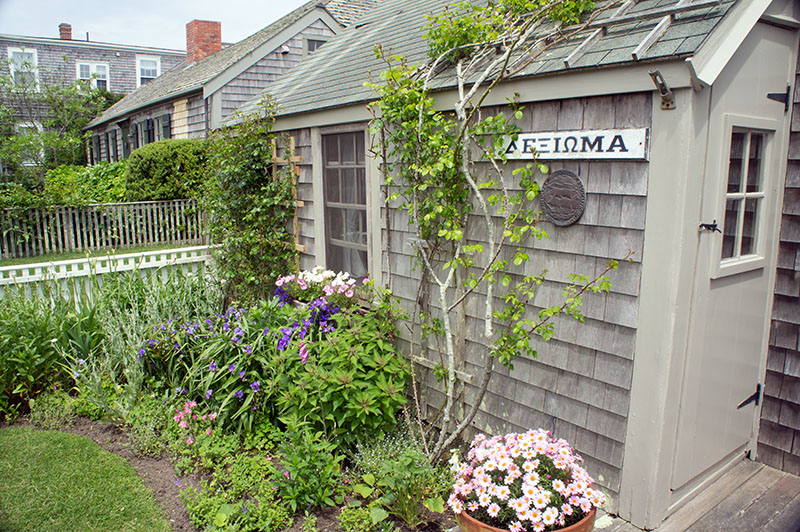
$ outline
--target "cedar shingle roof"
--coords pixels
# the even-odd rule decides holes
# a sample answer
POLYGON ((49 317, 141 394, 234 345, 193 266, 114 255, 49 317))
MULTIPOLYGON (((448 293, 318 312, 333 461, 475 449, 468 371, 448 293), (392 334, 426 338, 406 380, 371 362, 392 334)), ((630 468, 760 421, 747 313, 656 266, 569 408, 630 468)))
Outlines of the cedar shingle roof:
POLYGON ((189 64, 183 63, 168 71, 125 97, 88 124, 87 129, 109 121, 121 118, 131 111, 201 89, 208 82, 245 57, 254 50, 317 7, 323 7, 339 22, 344 26, 349 25, 377 3, 377 0, 311 0, 287 15, 252 35, 213 54, 195 63, 189 64))
MULTIPOLYGON (((292 71, 272 84, 264 93, 271 93, 280 106, 282 116, 371 101, 376 97, 375 92, 363 83, 377 78, 386 65, 375 57, 374 48, 378 43, 393 54, 403 54, 411 63, 427 61, 427 49, 421 28, 428 23, 427 15, 440 11, 453 0, 384 0, 355 24, 345 29, 292 71)), ((520 76, 536 76, 580 69, 593 69, 635 62, 631 54, 664 18, 660 15, 610 26, 582 57, 568 66, 563 63, 595 29, 588 29, 568 40, 552 47, 524 69, 520 76)), ((677 14, 663 35, 636 60, 641 61, 654 61, 687 57, 697 51, 708 36, 736 1, 704 2, 700 0, 701 8, 677 14)), ((679 0, 640 0, 625 15, 630 16, 672 8, 679 0)), ((610 17, 620 4, 599 1, 596 21, 610 17)), ((239 107, 242 113, 254 112, 263 94, 239 107)), ((234 116, 227 121, 234 124, 238 119, 234 116)))

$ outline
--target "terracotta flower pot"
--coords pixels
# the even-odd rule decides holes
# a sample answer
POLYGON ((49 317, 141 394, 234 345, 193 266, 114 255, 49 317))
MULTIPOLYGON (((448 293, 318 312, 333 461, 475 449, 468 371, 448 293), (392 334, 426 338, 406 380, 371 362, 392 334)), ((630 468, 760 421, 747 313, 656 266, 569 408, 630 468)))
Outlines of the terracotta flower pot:
MULTIPOLYGON (((508 532, 507 530, 496 528, 483 523, 469 516, 466 511, 462 511, 460 514, 456 514, 456 519, 462 532, 508 532)), ((589 532, 593 530, 596 513, 596 509, 592 508, 590 512, 581 520, 567 527, 556 529, 560 532, 589 532)))

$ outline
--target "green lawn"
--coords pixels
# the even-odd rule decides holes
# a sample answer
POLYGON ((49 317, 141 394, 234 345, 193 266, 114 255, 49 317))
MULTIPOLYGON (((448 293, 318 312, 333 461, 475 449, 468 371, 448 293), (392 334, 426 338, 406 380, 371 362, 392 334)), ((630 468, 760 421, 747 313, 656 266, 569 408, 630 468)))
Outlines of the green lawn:
POLYGON ((112 250, 110 249, 89 251, 91 252, 79 251, 66 253, 39 255, 40 256, 0 260, 0 267, 52 262, 79 259, 90 257, 104 257, 110 254, 114 254, 119 255, 133 253, 140 253, 174 248, 189 247, 184 245, 179 246, 169 244, 165 245, 142 246, 130 248, 112 250))
POLYGON ((42 431, 25 428, 7 428, 0 431, 0 530, 5 532, 57 531, 61 532, 126 531, 158 532, 170 530, 168 522, 155 502, 153 494, 142 482, 134 470, 125 460, 103 450, 95 443, 83 437, 52 431, 42 431))

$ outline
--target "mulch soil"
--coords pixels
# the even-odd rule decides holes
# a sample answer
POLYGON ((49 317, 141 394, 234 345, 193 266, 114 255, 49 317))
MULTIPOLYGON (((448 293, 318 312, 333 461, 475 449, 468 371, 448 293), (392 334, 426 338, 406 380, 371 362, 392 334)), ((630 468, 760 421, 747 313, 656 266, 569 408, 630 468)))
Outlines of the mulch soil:
MULTIPOLYGON (((179 491, 190 486, 199 488, 201 476, 197 474, 177 475, 172 462, 167 457, 155 458, 135 453, 130 438, 123 430, 113 424, 95 421, 82 417, 75 417, 71 423, 60 427, 60 431, 83 436, 95 442, 105 450, 123 458, 135 469, 144 483, 153 491, 156 501, 168 519, 174 532, 201 532, 192 524, 179 496, 179 491)), ((451 514, 428 514, 428 521, 413 531, 409 531, 400 521, 395 524, 403 532, 438 532, 450 530, 455 524, 451 514)), ((320 532, 340 532, 336 518, 339 512, 338 508, 330 507, 318 509, 313 513, 317 518, 316 528, 320 532)), ((283 532, 302 532, 303 517, 296 517, 291 527, 283 532)), ((21 426, 39 429, 26 420, 18 420, 11 426, 21 426)), ((0 428, 7 426, 0 423, 0 428)))

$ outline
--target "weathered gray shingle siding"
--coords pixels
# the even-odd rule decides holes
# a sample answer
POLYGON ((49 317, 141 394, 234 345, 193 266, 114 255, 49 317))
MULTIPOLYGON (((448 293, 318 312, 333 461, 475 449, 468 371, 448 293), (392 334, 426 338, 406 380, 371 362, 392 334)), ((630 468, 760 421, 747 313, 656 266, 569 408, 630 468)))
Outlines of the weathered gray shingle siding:
POLYGON ((328 38, 336 34, 321 20, 317 20, 285 43, 290 51, 286 54, 282 53, 280 47, 263 58, 225 85, 222 90, 222 115, 223 119, 229 116, 243 103, 248 101, 261 92, 273 81, 279 78, 303 59, 305 50, 305 39, 317 37, 328 38))
MULTIPOLYGON (((566 318, 556 319, 556 334, 549 343, 536 339, 537 359, 518 358, 512 371, 498 366, 472 430, 496 433, 543 427, 574 443, 600 484, 613 493, 619 492, 634 357, 644 231, 645 204, 648 187, 648 163, 641 161, 551 162, 551 169, 567 168, 578 173, 587 189, 587 210, 577 224, 561 228, 545 222, 540 225, 551 237, 534 243, 530 262, 523 268, 510 268, 517 275, 538 274, 547 268, 548 278, 535 299, 537 307, 557 303, 570 273, 598 274, 609 259, 622 259, 630 249, 634 252, 630 262, 622 262, 618 270, 610 274, 614 287, 608 295, 588 294, 584 296, 585 324, 566 318)), ((526 132, 651 126, 651 95, 647 93, 535 103, 525 107, 521 126, 526 132)), ((405 310, 410 312, 417 295, 421 271, 414 269, 413 228, 408 226, 408 215, 394 206, 390 208, 392 285, 405 310)), ((483 339, 480 302, 473 300, 468 303, 466 326, 468 333, 465 361, 466 372, 476 374, 488 349, 483 339)), ((432 413, 444 403, 441 387, 429 369, 419 368, 423 395, 432 413)), ((400 345, 408 352, 412 338, 406 327, 400 326, 400 345)), ((507 163, 506 175, 521 163, 507 163)), ((431 366, 438 361, 438 355, 430 351, 431 366)), ((417 335, 415 353, 420 354, 417 335)))
POLYGON ((770 338, 758 447, 758 458, 767 464, 796 475, 800 474, 800 90, 800 65, 799 61, 796 76, 790 141, 784 192, 784 196, 770 338))
POLYGON ((37 61, 41 83, 67 85, 77 80, 77 62, 90 62, 107 63, 109 67, 109 90, 115 93, 128 94, 137 88, 137 73, 136 55, 159 56, 161 61, 161 73, 165 72, 183 61, 185 56, 181 55, 160 55, 148 49, 138 53, 133 51, 71 46, 57 43, 50 44, 19 41, 2 39, 0 43, 0 54, 2 74, 8 74, 8 47, 37 50, 37 61))
POLYGON ((206 104, 201 93, 197 93, 188 97, 187 101, 188 119, 188 134, 189 138, 203 138, 207 136, 206 125, 206 104))

